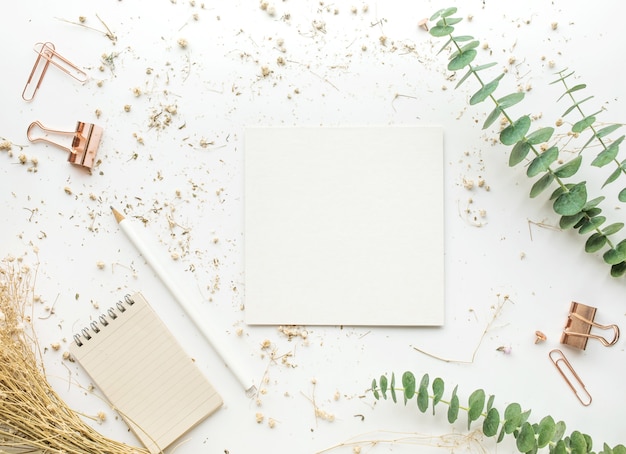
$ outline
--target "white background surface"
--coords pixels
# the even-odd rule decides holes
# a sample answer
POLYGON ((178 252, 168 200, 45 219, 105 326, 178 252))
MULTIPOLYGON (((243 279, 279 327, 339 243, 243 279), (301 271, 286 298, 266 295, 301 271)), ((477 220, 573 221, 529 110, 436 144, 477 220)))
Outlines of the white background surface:
POLYGON ((14 2, 1 30, 4 62, 0 137, 13 143, 12 153, 0 153, 0 185, 3 199, 2 252, 39 265, 36 290, 43 300, 35 326, 42 346, 61 342, 61 351, 46 350, 44 358, 50 382, 73 408, 91 415, 105 410, 109 418, 96 429, 112 437, 137 443, 105 403, 84 390, 90 382, 78 365, 61 359, 73 333, 120 297, 137 289, 156 300, 166 291, 118 229, 109 211, 110 204, 145 222, 146 235, 154 238, 164 256, 179 255, 178 261, 169 260, 172 270, 202 295, 201 311, 221 328, 220 336, 232 341, 232 354, 246 363, 262 391, 256 399, 248 400, 231 374, 175 304, 155 308, 223 395, 226 406, 198 427, 175 452, 249 453, 262 451, 287 453, 352 452, 355 436, 364 452, 433 452, 496 451, 492 441, 467 433, 464 419, 450 427, 442 413, 421 415, 414 407, 375 402, 368 390, 372 377, 406 370, 443 377, 449 389, 458 384, 462 402, 478 386, 495 395, 499 409, 514 401, 531 410, 533 422, 548 414, 594 437, 595 445, 625 443, 619 410, 626 397, 623 381, 624 339, 610 349, 592 341, 584 352, 565 351, 595 399, 589 408, 580 405, 548 359, 548 352, 557 346, 571 300, 598 307, 597 322, 624 324, 624 279, 612 280, 600 258, 586 255, 577 232, 558 232, 556 218, 544 198, 529 200, 530 184, 522 168, 508 169, 508 149, 493 143, 494 131, 479 130, 489 106, 468 107, 474 84, 454 91, 455 80, 445 71, 446 55, 435 55, 443 43, 432 39, 415 24, 438 9, 459 3, 461 17, 473 16, 459 25, 459 32, 480 38, 479 62, 496 61, 510 72, 501 85, 529 89, 527 100, 516 112, 538 116, 537 125, 552 125, 567 106, 555 103, 561 87, 547 85, 559 69, 572 68, 594 97, 587 112, 606 106, 602 121, 619 122, 624 117, 620 26, 621 2, 481 2, 270 2, 271 15, 256 2, 110 1, 14 2), (346 125, 415 124, 422 122, 443 124, 446 162, 446 316, 444 328, 403 329, 306 327, 307 337, 289 337, 275 328, 247 327, 243 322, 242 130, 249 125, 346 125), (105 129, 97 169, 90 176, 67 163, 65 151, 26 142, 26 128, 34 119, 54 128, 73 130, 77 120, 97 123, 105 129), (84 87, 52 68, 32 104, 20 97, 35 57, 32 46, 39 41, 53 41, 60 53, 87 70, 92 78, 84 87), (103 31, 98 15, 117 37, 115 44, 100 32, 72 24, 82 15, 87 26, 103 31), (545 331, 548 341, 534 345, 534 330, 545 331), (446 363, 415 351, 415 347, 454 361, 446 363), (315 415, 315 407, 335 417, 332 422, 315 415), (103 65, 102 58, 114 54, 113 65, 103 65), (496 349, 501 346, 512 347, 508 356, 496 349))

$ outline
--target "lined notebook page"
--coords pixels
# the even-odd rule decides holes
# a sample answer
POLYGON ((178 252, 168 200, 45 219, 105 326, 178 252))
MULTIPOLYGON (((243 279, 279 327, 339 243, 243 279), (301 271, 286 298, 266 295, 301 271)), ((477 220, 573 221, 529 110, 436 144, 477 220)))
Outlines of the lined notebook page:
POLYGON ((221 397, 183 349, 140 293, 136 293, 124 301, 119 302, 76 336, 70 347, 70 351, 90 376, 98 387, 140 440, 151 453, 158 453, 219 408, 223 402, 221 397))

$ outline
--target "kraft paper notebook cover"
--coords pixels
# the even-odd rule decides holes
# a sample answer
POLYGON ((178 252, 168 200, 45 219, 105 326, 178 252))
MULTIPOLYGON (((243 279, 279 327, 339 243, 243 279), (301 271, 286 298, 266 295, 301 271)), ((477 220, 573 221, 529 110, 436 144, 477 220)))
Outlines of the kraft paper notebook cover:
POLYGON ((219 408, 223 403, 221 397, 180 345, 140 293, 135 293, 115 305, 75 336, 69 350, 91 377, 94 382, 144 445, 152 453, 157 453, 164 449, 219 408))
POLYGON ((444 320, 444 182, 443 129, 437 126, 382 126, 378 127, 250 127, 245 131, 244 204, 245 315, 247 324, 362 325, 380 325, 409 326, 442 325, 444 320))

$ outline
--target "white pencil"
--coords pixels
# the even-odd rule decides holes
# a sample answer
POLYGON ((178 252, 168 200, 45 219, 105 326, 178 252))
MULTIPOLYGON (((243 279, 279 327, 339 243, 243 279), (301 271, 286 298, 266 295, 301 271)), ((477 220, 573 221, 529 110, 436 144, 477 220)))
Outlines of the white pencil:
POLYGON ((245 368, 240 363, 227 359, 228 346, 218 336, 214 335, 214 328, 209 325, 205 316, 200 315, 195 308, 185 296, 186 294, 174 278, 171 273, 168 273, 152 251, 149 249, 139 233, 134 227, 130 221, 125 219, 123 215, 113 207, 111 207, 113 214, 121 229, 138 250, 146 261, 157 275, 184 310, 189 318, 193 321, 207 340, 221 357, 225 364, 237 378, 249 396, 256 392, 256 387, 250 380, 250 375, 244 373, 245 368))

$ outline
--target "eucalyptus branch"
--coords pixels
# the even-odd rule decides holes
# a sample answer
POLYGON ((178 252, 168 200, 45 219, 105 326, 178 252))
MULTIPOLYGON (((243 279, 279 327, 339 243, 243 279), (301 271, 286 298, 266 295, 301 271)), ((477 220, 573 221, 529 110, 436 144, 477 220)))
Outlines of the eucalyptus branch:
MULTIPOLYGON (((510 403, 502 414, 494 405, 495 395, 487 396, 483 389, 478 389, 470 394, 467 406, 461 406, 457 385, 453 390, 449 399, 444 400, 444 381, 440 378, 436 378, 430 383, 429 374, 424 374, 419 383, 412 372, 407 371, 402 374, 402 387, 396 387, 395 374, 392 373, 390 381, 385 375, 372 381, 371 390, 376 400, 391 398, 394 403, 398 403, 398 395, 402 396, 405 405, 415 398, 419 412, 425 413, 430 406, 434 415, 437 404, 447 405, 447 419, 450 424, 457 422, 461 410, 467 414, 467 430, 469 431, 473 423, 482 420, 482 432, 487 437, 494 437, 498 444, 508 435, 514 437, 517 449, 523 453, 535 453, 542 449, 547 449, 552 453, 570 454, 591 453, 593 442, 591 437, 578 431, 574 431, 566 437, 566 424, 562 421, 557 422, 550 416, 546 416, 537 423, 529 423, 530 410, 523 411, 519 403, 510 403)), ((626 447, 621 444, 611 448, 604 442, 603 449, 597 454, 626 454, 626 447)))
MULTIPOLYGON (((554 211, 560 216, 559 226, 563 229, 576 228, 581 235, 592 234, 586 239, 585 252, 594 253, 604 249, 603 259, 611 268, 611 275, 617 277, 626 273, 626 240, 615 242, 610 238, 624 227, 624 223, 618 221, 602 228, 607 219, 599 206, 605 197, 589 198, 586 180, 575 183, 565 182, 580 170, 583 160, 582 152, 567 162, 558 166, 560 151, 557 145, 547 146, 555 131, 553 127, 543 127, 529 133, 532 121, 528 114, 515 119, 506 110, 523 101, 525 94, 517 91, 501 97, 494 96, 504 72, 486 84, 479 73, 496 65, 492 63, 477 66, 471 65, 477 55, 478 41, 471 36, 464 35, 460 36, 453 35, 455 25, 463 20, 452 16, 458 11, 455 7, 439 10, 429 20, 438 22, 429 30, 433 37, 449 37, 439 52, 453 45, 447 68, 451 71, 457 71, 467 67, 467 71, 457 84, 456 89, 472 75, 478 82, 481 88, 470 97, 469 104, 476 105, 490 98, 495 106, 484 122, 483 129, 490 127, 498 118, 503 117, 508 125, 499 132, 500 143, 512 147, 508 165, 512 167, 530 159, 526 172, 529 178, 540 176, 531 187, 530 197, 535 198, 553 184, 558 185, 550 197, 554 211)), ((598 167, 612 161, 623 136, 601 152, 590 165, 598 167)), ((581 132, 593 126, 597 113, 584 117, 572 127, 573 132, 581 132)), ((612 125, 600 130, 592 129, 594 135, 589 143, 596 137, 604 147, 602 138, 618 128, 612 125)), ((618 164, 618 169, 610 176, 605 185, 616 179, 623 171, 626 175, 626 160, 618 164)), ((585 86, 580 85, 567 89, 565 95, 570 95, 585 86)), ((582 115, 580 104, 587 99, 574 104, 565 114, 577 108, 582 115)), ((560 73, 560 79, 564 84, 567 77, 560 73)), ((620 195, 626 202, 626 188, 620 195)))

